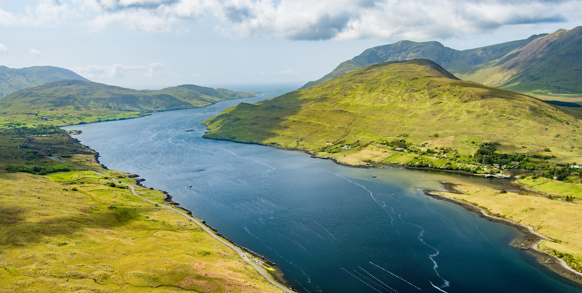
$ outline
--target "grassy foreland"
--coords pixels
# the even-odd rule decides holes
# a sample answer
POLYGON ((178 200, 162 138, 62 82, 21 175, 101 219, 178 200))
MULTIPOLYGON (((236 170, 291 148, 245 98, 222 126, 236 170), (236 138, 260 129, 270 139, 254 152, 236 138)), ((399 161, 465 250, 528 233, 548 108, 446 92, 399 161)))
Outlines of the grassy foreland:
POLYGON ((371 65, 320 84, 252 105, 241 103, 206 121, 210 131, 205 137, 307 150, 320 157, 329 158, 350 165, 392 164, 485 174, 522 174, 520 182, 534 191, 527 194, 503 193, 480 187, 461 187, 464 193, 453 197, 475 204, 496 215, 529 226, 557 241, 544 243, 539 247, 562 258, 573 268, 580 271, 582 262, 582 239, 579 234, 582 215, 578 209, 581 194, 580 169, 570 168, 571 163, 582 162, 580 120, 557 107, 532 97, 457 79, 439 66, 429 60, 415 60, 371 65))
POLYGON ((440 194, 481 208, 491 215, 509 220, 516 223, 532 228, 536 232, 550 238, 552 240, 543 240, 536 246, 539 250, 558 257, 565 261, 575 271, 582 272, 582 236, 580 232, 582 228, 582 208, 580 204, 559 200, 554 200, 536 193, 526 192, 517 193, 500 191, 478 186, 467 186, 459 185, 455 187, 460 193, 440 193, 440 194))
MULTIPOLYGON (((206 292, 280 292, 234 251, 218 241, 182 215, 163 207, 165 196, 162 192, 139 186, 129 174, 104 169, 95 161, 94 152, 84 147, 55 125, 69 124, 75 120, 54 119, 25 113, 21 114, 4 114, 0 126, 0 292, 28 292, 32 291, 53 292, 174 292, 183 291, 206 292), (96 171, 106 176, 101 176, 77 167, 49 160, 46 156, 54 156, 66 162, 96 171), (118 181, 132 185, 139 195, 157 203, 153 204, 136 197, 118 181)), ((53 112, 66 113, 66 108, 58 108, 53 112)), ((263 263, 265 270, 275 271, 263 263)))

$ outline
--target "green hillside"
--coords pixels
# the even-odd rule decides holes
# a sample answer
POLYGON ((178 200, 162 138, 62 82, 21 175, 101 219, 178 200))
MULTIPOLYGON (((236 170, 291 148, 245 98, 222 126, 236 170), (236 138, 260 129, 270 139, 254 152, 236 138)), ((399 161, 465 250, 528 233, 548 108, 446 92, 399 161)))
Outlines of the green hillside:
POLYGON ((438 42, 422 42, 402 41, 392 44, 367 49, 361 54, 348 61, 342 63, 329 74, 318 80, 307 83, 303 88, 309 87, 371 64, 393 61, 399 61, 417 59, 428 59, 437 63, 460 78, 502 88, 529 93, 578 94, 582 93, 582 85, 579 81, 582 77, 582 27, 578 27, 571 30, 559 30, 552 34, 535 35, 527 39, 461 51, 446 47, 438 42))
POLYGON ((50 82, 66 79, 82 80, 86 81, 88 80, 70 70, 49 66, 38 66, 16 69, 0 66, 0 98, 21 89, 41 85, 50 82))
MULTIPOLYGON (((235 92, 224 89, 215 89, 191 85, 183 85, 157 90, 136 90, 79 80, 62 80, 20 90, 0 99, 0 111, 4 115, 0 116, 0 125, 3 121, 2 117, 9 117, 12 124, 18 115, 34 115, 39 122, 51 121, 53 125, 61 125, 137 117, 151 112, 208 106, 222 100, 253 96, 249 93, 235 92)), ((23 117, 22 121, 31 121, 27 117, 23 117)))
POLYGON ((273 99, 251 105, 242 103, 205 122, 211 131, 205 137, 305 149, 326 157, 332 157, 350 164, 365 164, 369 161, 377 162, 425 164, 424 159, 438 156, 431 153, 445 153, 443 164, 457 161, 471 162, 476 157, 470 157, 480 149, 490 147, 482 143, 493 143, 492 151, 488 156, 494 156, 492 152, 513 154, 536 154, 536 158, 556 157, 552 162, 581 161, 582 151, 579 147, 581 139, 579 120, 557 108, 532 97, 471 82, 459 80, 430 60, 412 60, 374 64, 309 88, 292 92, 273 99))

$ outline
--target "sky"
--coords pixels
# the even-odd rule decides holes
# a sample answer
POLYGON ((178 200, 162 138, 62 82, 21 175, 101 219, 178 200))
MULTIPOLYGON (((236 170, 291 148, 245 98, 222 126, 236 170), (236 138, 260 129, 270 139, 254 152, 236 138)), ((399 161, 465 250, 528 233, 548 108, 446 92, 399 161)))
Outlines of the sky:
POLYGON ((0 0, 0 65, 16 68, 45 65, 67 68, 95 82, 141 89, 188 84, 209 86, 232 84, 301 83, 320 78, 335 68, 339 63, 352 58, 368 48, 404 40, 421 41, 438 41, 451 48, 462 50, 526 38, 534 34, 551 33, 559 29, 571 29, 582 24, 582 0, 354 0, 17 0, 0 0))

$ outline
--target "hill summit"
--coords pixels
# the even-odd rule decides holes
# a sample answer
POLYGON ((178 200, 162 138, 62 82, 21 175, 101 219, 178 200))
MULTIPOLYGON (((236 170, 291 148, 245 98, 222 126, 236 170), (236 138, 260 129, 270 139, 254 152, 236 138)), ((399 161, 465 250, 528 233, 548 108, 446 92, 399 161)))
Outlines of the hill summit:
MULTIPOLYGON (((574 117, 551 105, 532 97, 471 82, 460 80, 437 64, 429 60, 413 60, 382 63, 370 65, 326 82, 252 105, 243 103, 205 121, 210 131, 205 137, 305 149, 326 156, 336 156, 342 152, 358 148, 363 151, 372 146, 403 139, 412 144, 432 143, 437 140, 443 145, 455 148, 471 156, 480 142, 495 142, 499 150, 510 153, 540 152, 549 147, 555 148, 553 153, 569 157, 580 157, 581 150, 577 147, 581 139, 580 130, 581 123, 574 117)), ((383 156, 381 151, 377 156, 383 156)))
POLYGON ((50 66, 36 66, 17 69, 0 66, 0 98, 21 89, 41 85, 46 83, 66 79, 70 79, 88 81, 88 80, 72 71, 67 69, 50 66))

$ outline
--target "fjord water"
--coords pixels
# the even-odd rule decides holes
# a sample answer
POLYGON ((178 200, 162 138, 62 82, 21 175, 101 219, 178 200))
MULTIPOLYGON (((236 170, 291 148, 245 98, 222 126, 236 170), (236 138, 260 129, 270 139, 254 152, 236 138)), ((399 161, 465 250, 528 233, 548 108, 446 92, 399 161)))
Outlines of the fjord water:
POLYGON ((242 101, 250 103, 273 97, 276 93, 267 93, 250 99, 225 101, 206 108, 156 113, 150 116, 138 119, 71 126, 65 128, 83 130, 78 140, 101 153, 101 163, 113 169, 136 173, 146 179, 144 185, 167 191, 182 205, 237 244, 248 248, 277 263, 291 285, 302 292, 581 292, 579 288, 538 265, 532 257, 507 244, 521 234, 516 230, 482 219, 458 206, 424 196, 420 188, 442 189, 438 181, 466 182, 494 186, 491 180, 460 175, 396 168, 368 169, 340 166, 328 160, 314 159, 303 153, 279 150, 264 146, 213 140, 201 138, 205 128, 200 122, 242 101))

